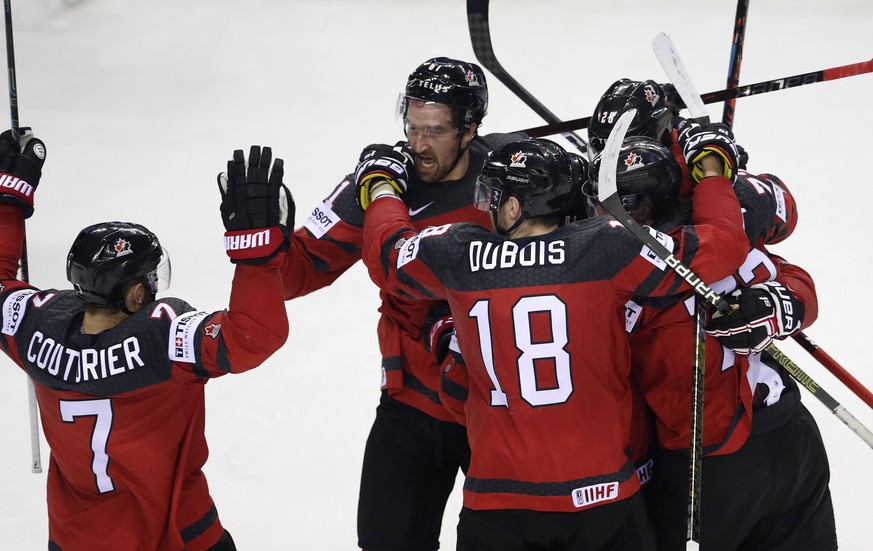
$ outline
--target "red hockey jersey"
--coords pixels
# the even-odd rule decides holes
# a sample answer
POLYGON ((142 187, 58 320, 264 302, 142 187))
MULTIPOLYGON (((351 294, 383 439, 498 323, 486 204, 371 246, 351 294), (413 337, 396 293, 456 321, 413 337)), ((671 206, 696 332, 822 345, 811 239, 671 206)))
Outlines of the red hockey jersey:
MULTIPOLYGON (((329 285, 360 259, 363 237, 364 214, 356 202, 353 176, 347 176, 329 196, 312 210, 302 226, 293 234, 293 243, 283 268, 286 280, 285 299, 299 297, 329 285)), ((422 332, 428 312, 439 299, 433 296, 390 295, 380 291, 381 305, 377 332, 382 361, 382 389, 392 397, 443 421, 454 420, 441 403, 438 394, 439 368, 426 348, 422 332)), ((460 180, 429 184, 422 182, 412 174, 407 192, 404 197, 413 226, 419 230, 429 226, 457 222, 470 222, 486 225, 490 222, 487 214, 474 208, 472 203, 475 183, 488 152, 504 143, 518 139, 520 135, 490 134, 474 139, 470 147, 470 160, 467 172, 460 180)))
POLYGON ((34 380, 45 436, 51 448, 47 484, 50 548, 56 550, 122 551, 126 550, 195 551, 209 549, 224 533, 202 469, 209 453, 205 437, 204 385, 210 378, 251 369, 262 363, 286 341, 288 330, 280 270, 281 256, 262 266, 237 265, 228 310, 213 312, 197 311, 180 299, 163 298, 135 313, 113 328, 95 335, 81 333, 85 303, 74 291, 40 290, 15 279, 21 250, 23 221, 18 207, 0 205, 0 347, 34 380))
MULTIPOLYGON (((464 487, 464 505, 473 509, 521 508, 545 511, 575 511, 626 498, 638 490, 640 484, 628 453, 632 400, 629 386, 630 352, 624 328, 624 303, 633 295, 670 295, 687 284, 612 218, 583 220, 540 236, 512 239, 470 224, 452 224, 428 228, 416 234, 404 204, 394 198, 380 198, 369 207, 365 223, 364 259, 374 281, 393 294, 448 299, 454 319, 459 347, 467 367, 469 394, 464 409, 472 456, 464 487)), ((711 178, 699 184, 695 199, 695 225, 675 238, 658 233, 656 237, 703 277, 720 279, 736 269, 748 248, 737 200, 727 179, 711 178)))

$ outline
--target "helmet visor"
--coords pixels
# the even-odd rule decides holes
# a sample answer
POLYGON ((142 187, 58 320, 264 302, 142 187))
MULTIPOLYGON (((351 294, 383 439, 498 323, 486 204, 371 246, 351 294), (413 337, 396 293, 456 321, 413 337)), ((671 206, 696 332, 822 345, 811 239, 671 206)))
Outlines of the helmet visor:
POLYGON ((496 212, 500 206, 503 192, 500 179, 495 177, 480 176, 477 178, 474 195, 474 205, 479 210, 487 212, 491 211, 496 212))
POLYGON ((162 253, 158 265, 155 269, 148 273, 146 277, 153 294, 157 294, 168 289, 171 281, 171 265, 169 253, 165 247, 162 247, 162 253))

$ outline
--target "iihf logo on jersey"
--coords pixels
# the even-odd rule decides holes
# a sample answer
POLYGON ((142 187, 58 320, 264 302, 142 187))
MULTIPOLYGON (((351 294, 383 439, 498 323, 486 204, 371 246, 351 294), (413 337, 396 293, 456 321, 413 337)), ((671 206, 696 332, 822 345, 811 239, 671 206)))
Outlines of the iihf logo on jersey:
POLYGON ((216 339, 220 331, 221 324, 213 324, 208 325, 204 327, 204 334, 209 337, 216 339))
POLYGON ((510 167, 517 167, 526 168, 527 153, 520 151, 511 156, 511 160, 510 167))
POLYGON ((646 85, 644 89, 645 99, 652 107, 655 107, 659 99, 659 96, 651 85, 646 85))
POLYGON ((118 238, 115 243, 113 247, 113 251, 115 252, 117 257, 122 256, 133 253, 130 242, 122 238, 118 238))
POLYGON ((630 171, 635 169, 644 167, 645 166, 642 161, 642 157, 637 154, 631 151, 624 160, 624 163, 626 167, 625 172, 630 171))

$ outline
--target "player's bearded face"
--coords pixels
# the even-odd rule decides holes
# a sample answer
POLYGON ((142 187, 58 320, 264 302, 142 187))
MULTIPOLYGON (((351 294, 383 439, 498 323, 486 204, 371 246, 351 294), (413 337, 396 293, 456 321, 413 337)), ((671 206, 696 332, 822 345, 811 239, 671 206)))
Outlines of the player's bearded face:
POLYGON ((452 111, 447 105, 410 99, 404 122, 405 131, 414 155, 415 169, 420 179, 426 183, 431 183, 460 178, 466 170, 467 163, 456 162, 462 147, 466 147, 472 138, 472 132, 464 133, 452 124, 452 111))

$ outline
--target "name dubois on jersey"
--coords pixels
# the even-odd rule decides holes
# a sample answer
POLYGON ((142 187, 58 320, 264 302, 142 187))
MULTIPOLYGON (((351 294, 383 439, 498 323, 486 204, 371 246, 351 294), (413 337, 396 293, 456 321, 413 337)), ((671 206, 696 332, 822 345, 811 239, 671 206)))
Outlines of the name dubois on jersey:
POLYGON ((27 361, 54 376, 69 382, 81 382, 107 378, 145 365, 140 356, 140 344, 136 337, 129 337, 120 342, 106 348, 77 350, 69 348, 36 330, 32 336, 26 352, 27 361))
POLYGON ((546 242, 542 241, 533 241, 522 247, 511 241, 504 241, 500 243, 476 241, 471 242, 469 248, 469 259, 471 272, 482 270, 504 269, 518 266, 525 267, 537 265, 559 265, 565 262, 565 242, 560 240, 546 242))

